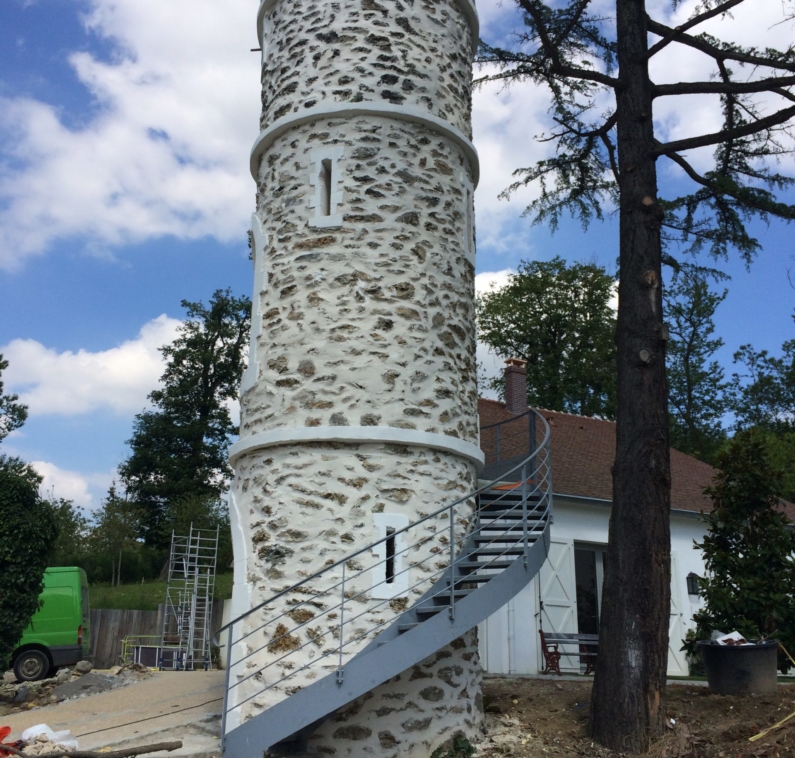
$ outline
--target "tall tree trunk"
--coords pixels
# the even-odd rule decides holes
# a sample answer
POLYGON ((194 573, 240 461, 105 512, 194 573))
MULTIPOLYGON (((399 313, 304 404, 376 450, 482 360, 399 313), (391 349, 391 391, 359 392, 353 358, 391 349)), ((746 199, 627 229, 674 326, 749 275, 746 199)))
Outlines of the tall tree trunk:
POLYGON ((622 752, 644 751, 663 728, 670 602, 670 471, 665 364, 665 341, 662 319, 660 223, 663 214, 657 198, 651 87, 647 63, 647 19, 644 0, 617 0, 617 33, 621 86, 616 93, 618 110, 617 141, 621 188, 619 305, 617 329, 618 371, 617 442, 613 479, 614 492, 603 594, 603 610, 600 629, 600 658, 595 677, 591 715, 592 735, 599 743, 622 752))

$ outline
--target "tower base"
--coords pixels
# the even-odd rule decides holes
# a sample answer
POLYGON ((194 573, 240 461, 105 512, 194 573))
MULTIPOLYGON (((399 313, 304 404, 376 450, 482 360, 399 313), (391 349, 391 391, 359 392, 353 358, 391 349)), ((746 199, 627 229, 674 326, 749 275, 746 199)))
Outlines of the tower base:
POLYGON ((457 735, 473 740, 479 732, 483 717, 481 686, 482 677, 478 649, 478 632, 475 628, 417 665, 379 686, 334 715, 308 738, 306 752, 311 755, 326 755, 341 758, 362 758, 366 756, 379 756, 385 758, 427 758, 448 740, 457 735))

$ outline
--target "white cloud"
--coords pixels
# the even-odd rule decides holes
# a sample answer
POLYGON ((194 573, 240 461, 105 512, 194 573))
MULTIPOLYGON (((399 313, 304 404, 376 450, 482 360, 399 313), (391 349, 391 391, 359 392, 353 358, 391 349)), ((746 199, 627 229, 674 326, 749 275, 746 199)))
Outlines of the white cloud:
MULTIPOLYGON (((486 398, 497 399, 497 392, 485 386, 487 381, 501 375, 505 366, 504 359, 496 355, 490 346, 478 341, 476 348, 476 358, 478 366, 479 395, 486 398)), ((501 289, 507 285, 510 276, 516 272, 510 268, 498 271, 480 273, 475 276, 475 289, 478 296, 501 289)))
POLYGON ((0 268, 15 267, 26 257, 43 252, 57 239, 80 235, 98 249, 169 234, 186 240, 212 235, 224 241, 243 236, 251 209, 252 179, 247 175, 248 153, 258 129, 259 58, 248 50, 254 45, 256 4, 251 0, 196 0, 190 4, 152 0, 91 0, 86 26, 99 36, 117 45, 111 63, 82 52, 69 57, 75 73, 95 99, 96 111, 86 124, 75 129, 66 127, 57 109, 27 98, 0 98, 0 132, 9 161, 0 182, 0 268))
POLYGON ((164 367, 163 360, 158 348, 174 340, 180 321, 162 315, 143 326, 136 338, 104 351, 90 352, 85 350, 58 352, 30 339, 17 339, 9 343, 0 350, 10 364, 4 375, 9 390, 20 394, 20 400, 29 406, 31 415, 55 415, 70 416, 100 410, 110 410, 118 414, 127 414, 139 411, 146 405, 146 396, 157 386, 164 367))
POLYGON ((54 464, 43 461, 33 461, 31 465, 43 478, 41 489, 43 496, 71 500, 80 507, 91 509, 99 507, 102 495, 108 488, 115 476, 115 470, 106 473, 84 474, 62 469, 54 464))
MULTIPOLYGON (((81 123, 71 128, 61 112, 50 105, 24 97, 0 97, 0 140, 5 156, 0 177, 0 268, 19 266, 26 257, 46 252, 58 239, 81 237, 88 248, 100 254, 115 246, 166 235, 192 240, 209 234, 223 241, 243 237, 251 208, 252 182, 247 172, 248 153, 258 129, 259 56, 248 51, 255 45, 256 0, 195 0, 189 5, 172 0, 86 0, 89 10, 84 20, 89 31, 115 47, 108 59, 77 51, 68 59, 81 84, 94 96, 90 115, 66 114, 81 123)), ((511 182, 514 169, 530 166, 553 151, 554 143, 540 143, 534 138, 549 127, 547 92, 523 83, 506 90, 492 82, 474 94, 474 135, 481 159, 482 175, 477 197, 479 244, 514 263, 518 249, 523 257, 534 257, 527 224, 515 223, 526 205, 536 196, 537 188, 519 191, 509 203, 497 197, 511 182)), ((747 45, 788 47, 793 24, 780 24, 782 7, 778 0, 739 5, 732 18, 711 20, 700 29, 747 45)), ((714 97, 660 98, 654 106, 659 135, 668 140, 717 129, 719 122, 714 97)), ((652 74, 657 81, 704 79, 712 72, 710 60, 695 52, 674 45, 652 62, 652 74)), ((484 38, 510 43, 511 30, 521 25, 515 0, 478 0, 484 38)), ((654 15, 673 25, 687 18, 700 0, 685 0, 672 16, 669 0, 649 0, 654 15)), ((699 168, 712 152, 707 148, 693 158, 699 168)), ((611 3, 601 0, 594 7, 609 13, 611 3)))
POLYGON ((503 270, 492 272, 482 272, 475 277, 475 290, 477 296, 481 296, 486 293, 502 289, 509 283, 510 276, 516 273, 514 269, 503 269, 503 270))

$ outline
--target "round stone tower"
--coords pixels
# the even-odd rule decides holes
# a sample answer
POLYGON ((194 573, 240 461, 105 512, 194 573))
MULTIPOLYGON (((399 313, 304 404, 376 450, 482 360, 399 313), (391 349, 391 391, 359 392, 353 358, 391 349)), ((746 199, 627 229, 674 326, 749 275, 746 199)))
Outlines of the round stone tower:
MULTIPOLYGON (((241 389, 241 430, 231 455, 236 474, 232 492, 235 563, 234 615, 238 615, 333 563, 475 490, 482 454, 478 445, 474 312, 474 239, 473 194, 479 165, 471 139, 471 67, 479 32, 474 0, 263 0, 257 19, 263 52, 261 133, 252 151, 251 168, 257 183, 257 209, 252 222, 255 281, 250 364, 241 389)), ((338 755, 426 755, 457 731, 473 734, 479 722, 479 668, 475 630, 400 676, 381 685, 319 727, 309 739, 310 751, 338 755)), ((423 557, 441 550, 433 540, 405 563, 405 580, 358 598, 361 605, 378 601, 379 623, 400 614, 420 593, 407 590, 422 579, 423 557)), ((327 660, 239 707, 229 718, 245 720, 328 672, 327 660)), ((304 621, 314 610, 288 611, 297 600, 288 594, 271 609, 304 621)), ((248 672, 280 653, 278 640, 247 660, 248 672)), ((306 625, 287 641, 294 646, 319 630, 306 625)), ((473 504, 468 501, 456 515, 464 529, 473 504)), ((255 682, 247 682, 234 697, 244 700, 255 682)), ((307 647, 303 661, 310 665, 317 651, 307 647)))

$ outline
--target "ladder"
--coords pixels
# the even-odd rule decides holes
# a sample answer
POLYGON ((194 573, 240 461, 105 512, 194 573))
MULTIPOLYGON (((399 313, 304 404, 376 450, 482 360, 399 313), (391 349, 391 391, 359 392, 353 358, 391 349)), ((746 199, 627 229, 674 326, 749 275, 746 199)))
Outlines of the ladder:
POLYGON ((168 583, 159 664, 160 669, 183 670, 207 669, 211 667, 211 623, 217 559, 219 531, 195 529, 191 523, 189 535, 183 536, 173 533, 168 568, 168 583))

